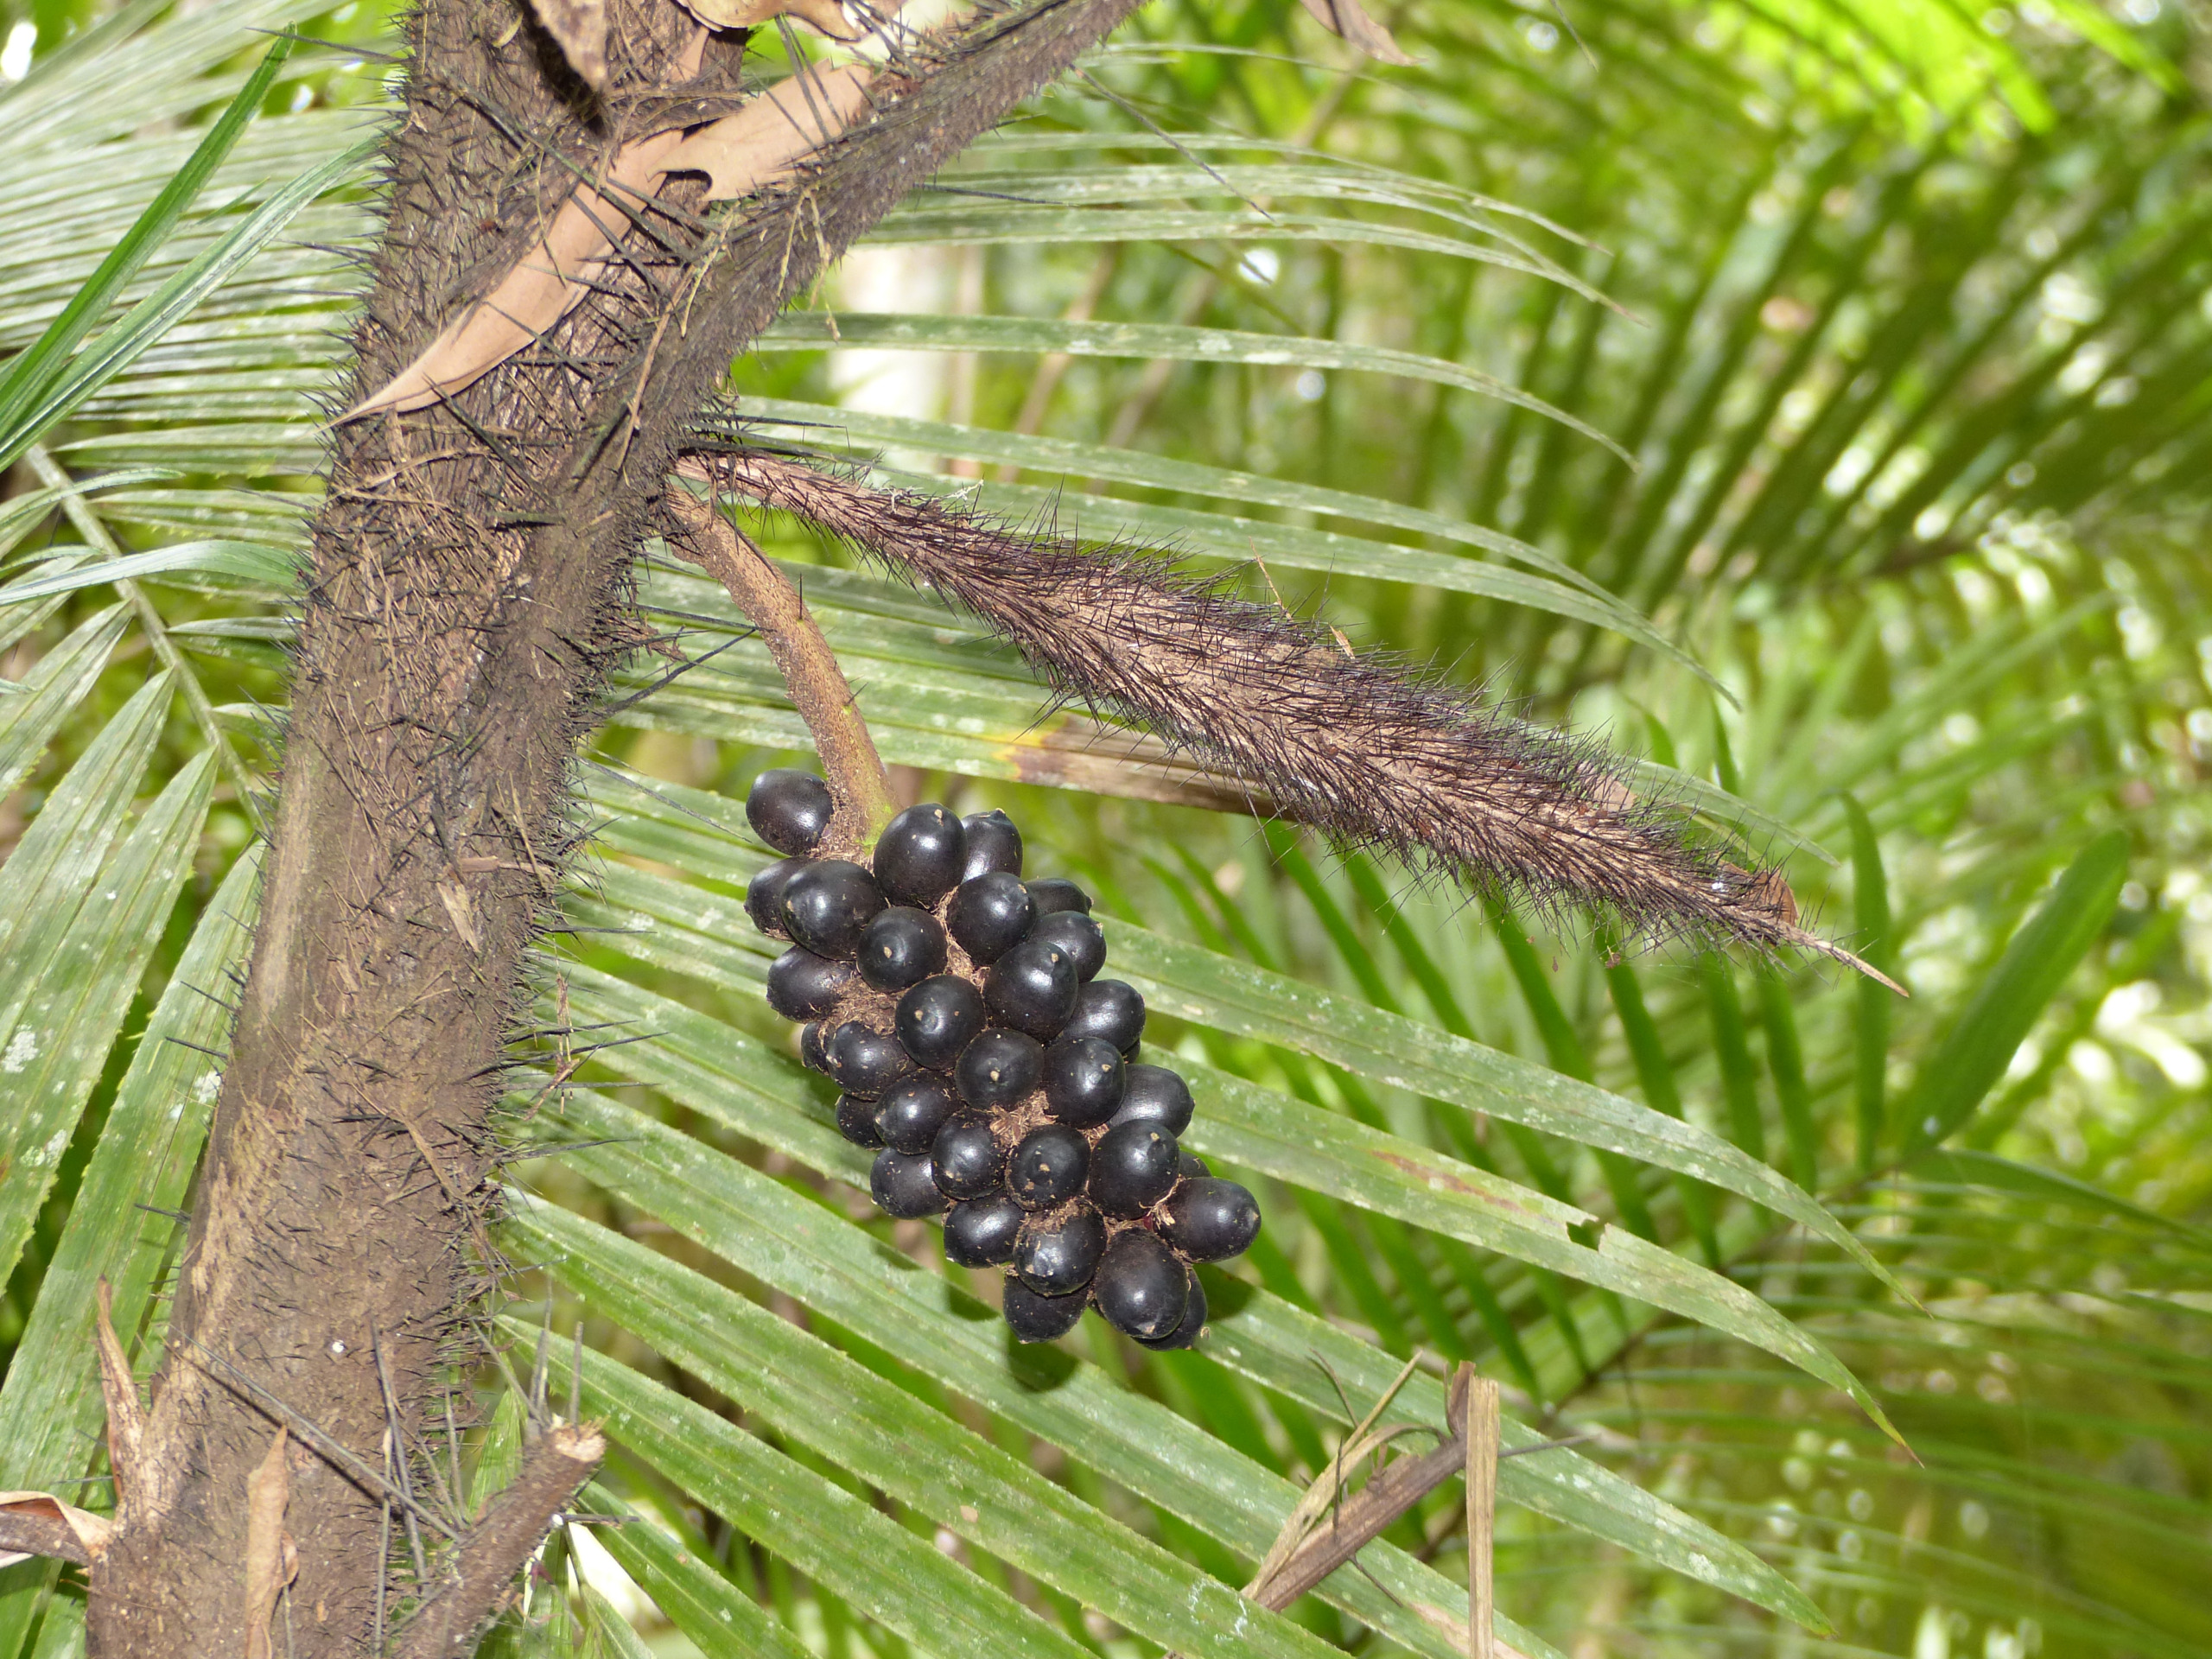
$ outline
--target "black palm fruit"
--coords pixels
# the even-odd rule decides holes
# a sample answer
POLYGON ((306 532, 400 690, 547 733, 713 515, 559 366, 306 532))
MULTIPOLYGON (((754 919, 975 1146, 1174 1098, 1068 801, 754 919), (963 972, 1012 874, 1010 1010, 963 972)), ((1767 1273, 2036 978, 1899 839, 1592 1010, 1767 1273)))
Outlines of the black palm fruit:
POLYGON ((1103 931, 1089 917, 1073 910, 1040 914, 1027 935, 1027 942, 1049 942, 1066 950, 1075 963, 1078 980, 1086 983, 1096 975, 1106 960, 1107 950, 1103 931))
POLYGON ((1207 1302, 1202 1284, 1194 1268, 1186 1268, 1187 1296, 1185 1313, 1178 1328, 1167 1336, 1156 1338, 1135 1338, 1141 1346, 1158 1352, 1193 1347, 1202 1334, 1209 1315, 1207 1302))
POLYGON ((1051 1217, 1034 1216, 1022 1227, 1010 1262, 1021 1281, 1041 1296, 1063 1296, 1079 1290, 1090 1282, 1107 1243, 1106 1225, 1093 1206, 1079 1202, 1051 1217))
POLYGON ((842 1093, 836 1103, 836 1121, 840 1133, 851 1143, 870 1149, 880 1148, 885 1144, 878 1122, 879 1101, 842 1093))
POLYGON ((798 1049, 800 1062, 810 1071, 827 1071, 826 1043, 830 1030, 829 1021, 817 1019, 806 1024, 801 1030, 798 1049))
POLYGON ((880 836, 872 860, 877 883, 892 903, 929 907, 963 881, 965 864, 965 831, 962 823, 938 804, 924 804, 908 809, 895 817, 880 836))
POLYGON ((1017 1143, 1007 1161, 1007 1187, 1026 1209, 1039 1211, 1052 1209, 1084 1190, 1090 1148, 1082 1135, 1063 1125, 1048 1123, 1032 1131, 1017 1143))
POLYGON ((923 981, 906 991, 896 1006, 893 1022, 899 1043, 917 1064, 936 1070, 948 1070, 985 1025, 984 999, 969 980, 955 975, 939 975, 923 981))
POLYGON ((865 1097, 878 1096, 912 1071, 912 1064, 895 1039, 857 1021, 846 1021, 830 1034, 825 1045, 825 1073, 844 1090, 865 1097))
POLYGON ((870 1192, 878 1206, 895 1218, 910 1219, 938 1213, 946 1207, 945 1199, 935 1184, 928 1154, 909 1155, 888 1148, 879 1154, 871 1170, 870 1192))
POLYGON ((1003 810, 994 810, 965 817, 962 821, 965 836, 965 855, 963 871, 963 880, 988 872, 1000 872, 1019 877, 1023 863, 1023 839, 1017 827, 1003 810))
POLYGON ((1204 1178, 1211 1175, 1210 1167, 1200 1156, 1186 1149, 1179 1152, 1177 1171, 1179 1177, 1187 1179, 1204 1178))
POLYGON ((1028 883, 1027 887, 1039 915, 1070 911, 1088 915, 1091 908, 1090 897, 1073 882, 1063 878, 1046 878, 1028 883))
POLYGON ((1154 1125, 1139 1122, 1109 1129, 1091 1150, 1087 1194, 1108 1217, 1135 1220, 1167 1195, 1179 1179, 1177 1140, 1154 1125))
POLYGON ((785 926, 790 938, 821 956, 853 959, 868 924, 884 906, 883 896, 868 872, 858 864, 842 860, 819 860, 792 875, 784 891, 785 926))
POLYGON ((1103 1317, 1116 1329, 1137 1338, 1156 1340, 1176 1333, 1187 1313, 1189 1271, 1185 1263, 1154 1235, 1141 1228, 1131 1228, 1116 1236, 1103 1254, 1092 1286, 1092 1296, 1103 1317))
POLYGON ((1065 1035, 1095 1037, 1108 1041, 1126 1055, 1135 1051, 1145 1025, 1145 1007, 1141 996, 1126 982, 1111 980, 1096 980, 1081 987, 1077 999, 1064 1027, 1065 1035))
POLYGON ((1034 907, 1028 893, 1016 877, 1001 872, 988 872, 965 880, 955 892, 946 912, 946 924, 952 937, 978 964, 991 963, 1024 938, 1035 918, 1034 907))
POLYGON ((1046 1048, 1043 1080, 1047 1109, 1057 1121, 1079 1129, 1104 1122, 1113 1116, 1122 1096, 1126 1068, 1122 1055, 1110 1045, 1093 1038, 1063 1039, 1046 1048))
POLYGON ((1161 1238, 1187 1260, 1216 1262, 1241 1254, 1258 1234, 1262 1216, 1253 1195, 1241 1185, 1218 1178, 1204 1177, 1181 1181, 1154 1212, 1154 1224, 1161 1238))
POLYGON ((747 818, 756 834, 769 846, 790 856, 808 854, 819 842, 832 817, 835 802, 823 779, 800 770, 785 768, 765 771, 757 775, 749 789, 746 804, 747 818))
POLYGON ((1121 1101, 1111 1121, 1115 1126, 1141 1121, 1152 1123, 1171 1135, 1179 1135, 1187 1128, 1194 1112, 1194 1103, 1186 1084, 1179 1074, 1165 1067, 1132 1063, 1126 1069, 1121 1101))
POLYGON ((766 996, 772 1009, 791 1020, 815 1020, 830 1013, 859 982, 858 973, 851 963, 828 959, 797 945, 783 953, 768 969, 766 996))
POLYGON ((1037 1294, 1017 1277, 1006 1282, 1002 1307, 1005 1320, 1017 1339, 1025 1343, 1052 1340, 1071 1330, 1080 1319, 1089 1298, 1077 1293, 1054 1296, 1037 1294))
POLYGON ((946 960, 946 937, 943 927, 928 912, 907 906, 896 906, 879 912, 863 930, 858 950, 859 969, 868 984, 879 990, 894 995, 944 969, 946 960))
POLYGON ((962 1052, 954 1068, 955 1084, 961 1099, 970 1106, 987 1110, 1006 1110, 1016 1106, 1037 1087, 1041 1077, 1044 1048, 1034 1039, 1020 1033, 995 1028, 984 1030, 962 1052))
POLYGON ((779 938, 787 937, 783 907, 785 888, 792 877, 810 866, 812 861, 803 857, 786 857, 762 868, 747 884, 744 904, 749 917, 762 933, 779 938))
POLYGON ((958 1200, 978 1200, 1003 1190, 1006 1160, 988 1116, 964 1110, 949 1117, 938 1130, 931 1149, 938 1184, 947 1197, 958 1200))
MULTIPOLYGON (((958 1265, 973 1268, 1004 1265, 1011 1257, 1025 1213, 1007 1195, 1001 1192, 955 1204, 948 1213, 944 1233, 946 1257, 958 1265)), ((1020 1282, 1009 1281, 1009 1290, 1020 1282)))
POLYGON ((1047 1041, 1058 1035, 1076 1007, 1081 987, 1071 957, 1062 948, 1042 941, 1024 941, 997 959, 983 977, 983 995, 994 1021, 1047 1041))
MULTIPOLYGON (((943 1126, 958 1110, 958 1101, 939 1079, 912 1076, 894 1084, 880 1098, 874 1117, 880 1142, 906 1154, 929 1153, 943 1126)), ((961 1196, 947 1188, 948 1196, 961 1196)))

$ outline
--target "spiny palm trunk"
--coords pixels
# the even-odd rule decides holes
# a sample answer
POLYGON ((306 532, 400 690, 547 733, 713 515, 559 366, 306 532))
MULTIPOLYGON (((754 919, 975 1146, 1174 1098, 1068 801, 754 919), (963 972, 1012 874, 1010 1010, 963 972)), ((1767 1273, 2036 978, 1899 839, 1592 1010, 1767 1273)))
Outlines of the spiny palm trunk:
MULTIPOLYGON (((486 1123, 531 936, 549 909, 570 831, 565 775, 607 671, 628 645, 625 576, 680 439, 733 358, 785 302, 918 182, 1135 9, 1135 0, 1064 0, 979 22, 928 62, 878 80, 879 112, 800 183, 715 231, 693 215, 699 186, 673 183, 632 228, 611 277, 549 336, 441 407, 338 428, 315 547, 273 846, 249 977, 153 1402, 144 1413, 111 1389, 118 1530, 92 1575, 87 1629, 92 1655, 233 1656, 254 1650, 248 1554, 270 1536, 249 1523, 248 1485, 284 1425, 289 1484, 281 1518, 298 1559, 275 1650, 304 1658, 365 1651, 385 1602, 387 1502, 376 1490, 392 1421, 426 1510, 437 1507, 421 1457, 485 1262, 475 1243, 493 1156, 486 1123)), ((672 97, 719 99, 736 92, 737 42, 709 45, 699 78, 673 92, 669 82, 694 29, 672 0, 613 0, 607 90, 594 99, 513 5, 431 0, 413 19, 407 109, 388 143, 389 212, 360 324, 350 401, 380 386, 523 251, 552 207, 672 97)), ((427 1591, 486 1574, 429 1529, 427 1591)), ((392 1514, 391 1560, 412 1554, 392 1514)))

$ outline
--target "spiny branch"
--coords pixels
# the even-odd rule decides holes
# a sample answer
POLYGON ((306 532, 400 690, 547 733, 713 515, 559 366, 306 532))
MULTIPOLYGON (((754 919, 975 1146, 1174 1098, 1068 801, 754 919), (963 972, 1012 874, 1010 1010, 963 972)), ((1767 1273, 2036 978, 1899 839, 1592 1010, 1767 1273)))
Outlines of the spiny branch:
POLYGON ((728 488, 827 529, 992 624, 1065 694, 1157 731, 1224 775, 1256 783, 1286 811, 1348 845, 1376 845, 1473 886, 1516 887, 1547 905, 1571 904, 1613 914, 1645 938, 1722 938, 1759 950, 1800 947, 1873 974, 1850 952, 1798 926, 1795 901, 1779 872, 1745 870, 1688 838, 1686 815, 1631 794, 1603 751, 1475 705, 1461 690, 1414 677, 1394 659, 1355 652, 1338 634, 1179 572, 1163 556, 1122 548, 1089 553, 1065 541, 1021 534, 917 493, 874 489, 760 451, 716 456, 714 474, 728 488))

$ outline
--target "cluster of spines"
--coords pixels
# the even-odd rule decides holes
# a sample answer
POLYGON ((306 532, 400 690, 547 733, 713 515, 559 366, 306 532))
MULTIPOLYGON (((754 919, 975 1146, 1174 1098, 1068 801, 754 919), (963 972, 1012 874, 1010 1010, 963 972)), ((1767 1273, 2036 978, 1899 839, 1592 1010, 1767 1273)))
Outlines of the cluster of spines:
POLYGON ((761 931, 792 943, 769 970, 767 1000, 779 1014, 802 1023, 801 1058, 841 1086, 836 1122, 849 1141, 877 1150, 870 1190, 880 1208, 903 1219, 944 1213, 946 1255, 961 1266, 1005 1268, 1004 1317, 1022 1341, 1046 1340, 1071 1329, 1087 1304, 1136 1341, 1159 1349, 1191 1345, 1206 1322, 1206 1303, 1192 1264, 1241 1254, 1261 1219, 1253 1195, 1179 1147, 1193 1108, 1188 1088, 1173 1070, 1135 1061, 1146 1014, 1141 996, 1125 982, 1097 978, 1107 949, 1086 894, 1067 880, 1022 880, 1023 839, 1011 819, 996 810, 959 818, 934 803, 900 812, 879 837, 870 865, 814 856, 833 813, 828 786, 805 772, 776 769, 756 778, 746 806, 755 833, 785 856, 753 877, 745 902, 761 931))

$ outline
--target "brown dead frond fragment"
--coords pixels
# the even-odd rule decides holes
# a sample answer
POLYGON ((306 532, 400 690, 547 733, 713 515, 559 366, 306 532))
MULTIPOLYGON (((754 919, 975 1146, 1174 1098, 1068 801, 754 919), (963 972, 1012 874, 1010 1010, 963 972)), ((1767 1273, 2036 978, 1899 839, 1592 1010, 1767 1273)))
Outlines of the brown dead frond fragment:
POLYGON ((289 1433, 280 1426, 266 1456, 248 1480, 248 1522, 245 1545, 245 1659, 275 1659, 271 1624, 281 1592, 297 1573, 298 1560, 296 1544, 283 1525, 289 1497, 289 1433))
POLYGON ((798 18, 824 35, 843 41, 859 41, 868 30, 854 22, 840 0, 678 0, 684 9, 702 22, 717 29, 755 27, 786 15, 798 18))
POLYGON ((115 1478, 116 1512, 118 1521, 127 1523, 159 1507, 159 1495, 151 1490, 155 1474, 143 1453, 144 1421, 130 1361, 112 1324, 112 1287, 103 1275, 96 1287, 95 1338, 99 1357, 111 1469, 115 1478))
POLYGON ((608 70, 606 56, 607 26, 605 0, 531 0, 532 10, 577 75, 596 92, 606 90, 608 70))
POLYGON ((874 489, 774 455, 750 450, 715 458, 716 475, 732 490, 825 527, 995 626, 1068 696, 1154 730, 1225 777, 1254 784, 1283 815, 1313 824, 1344 845, 1373 845, 1471 885, 1520 890, 1543 906, 1575 905, 1613 916, 1643 937, 1721 938, 1760 950, 1800 947, 1871 973, 1854 956, 1797 925, 1794 902, 1777 872, 1744 870, 1689 839, 1688 815, 1632 795, 1602 749, 1512 719, 1379 655, 1345 652, 1332 631, 1241 599, 1141 550, 1084 550, 1071 542, 1012 531, 916 493, 874 489))
POLYGON ((42 1491, 0 1491, 0 1569, 35 1556, 56 1558, 80 1566, 91 1566, 104 1556, 113 1529, 109 1519, 73 1507, 42 1491))
POLYGON ((1307 11, 1325 29, 1377 60, 1401 66, 1410 66, 1415 61, 1398 46, 1389 29, 1368 14, 1357 0, 1300 0, 1307 11))
POLYGON ((705 200, 735 200, 789 176, 804 157, 856 121, 868 108, 867 92, 873 72, 856 65, 823 73, 809 72, 776 85, 733 115, 717 120, 686 138, 659 163, 664 173, 700 172, 711 179, 705 200))
POLYGON ((1465 1491, 1468 1557, 1469 1610, 1466 1650, 1470 1659, 1493 1659, 1495 1645, 1494 1542, 1497 1473, 1500 1440, 1499 1387, 1496 1381, 1478 1376, 1471 1365, 1462 1364, 1455 1378, 1465 1456, 1465 1491))

